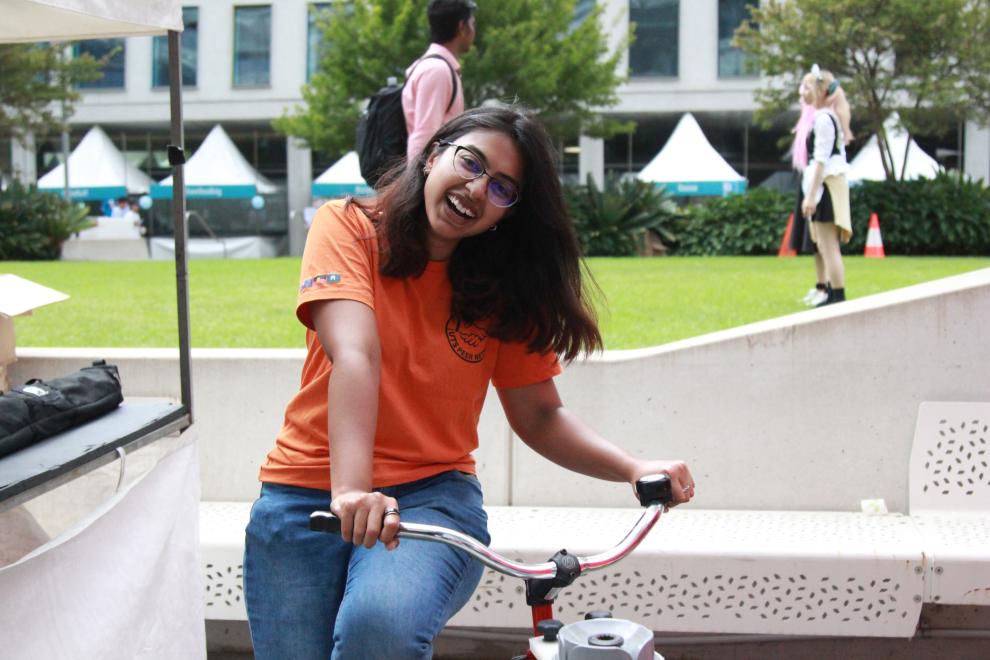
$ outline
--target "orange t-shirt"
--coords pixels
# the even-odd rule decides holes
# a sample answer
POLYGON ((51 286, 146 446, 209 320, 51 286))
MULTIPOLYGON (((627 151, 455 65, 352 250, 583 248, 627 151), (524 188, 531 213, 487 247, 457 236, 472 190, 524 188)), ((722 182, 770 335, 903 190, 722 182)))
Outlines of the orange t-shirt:
POLYGON ((330 299, 348 299, 363 303, 374 309, 380 338, 381 366, 377 425, 374 438, 373 483, 375 487, 407 483, 453 469, 473 473, 475 468, 471 452, 478 446, 477 425, 490 382, 500 388, 514 388, 541 382, 561 372, 555 355, 529 353, 524 343, 505 343, 488 336, 482 327, 459 325, 451 319, 450 305, 452 293, 445 262, 429 262, 423 275, 415 278, 391 278, 380 275, 378 244, 373 224, 356 205, 337 201, 323 205, 314 217, 304 251, 296 313, 306 328, 307 352, 299 391, 289 403, 275 446, 260 470, 261 481, 330 490, 327 390, 332 367, 313 328, 307 303, 330 299))

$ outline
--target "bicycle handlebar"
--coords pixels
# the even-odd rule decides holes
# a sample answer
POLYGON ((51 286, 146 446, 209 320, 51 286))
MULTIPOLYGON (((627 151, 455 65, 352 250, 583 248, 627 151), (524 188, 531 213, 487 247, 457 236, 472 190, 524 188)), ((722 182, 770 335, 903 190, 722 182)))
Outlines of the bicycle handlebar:
MULTIPOLYGON (((557 564, 553 561, 531 564, 516 562, 495 552, 474 538, 455 530, 432 525, 400 522, 397 537, 443 543, 463 550, 491 569, 509 576, 525 579, 553 580, 557 573, 557 564)), ((632 528, 620 542, 611 549, 593 555, 576 557, 581 572, 602 569, 622 559, 638 546, 659 519, 661 514, 672 500, 670 483, 667 475, 651 475, 638 481, 636 485, 637 494, 646 509, 632 528)), ((309 525, 311 530, 339 534, 341 530, 340 520, 329 511, 316 511, 311 514, 309 525)))

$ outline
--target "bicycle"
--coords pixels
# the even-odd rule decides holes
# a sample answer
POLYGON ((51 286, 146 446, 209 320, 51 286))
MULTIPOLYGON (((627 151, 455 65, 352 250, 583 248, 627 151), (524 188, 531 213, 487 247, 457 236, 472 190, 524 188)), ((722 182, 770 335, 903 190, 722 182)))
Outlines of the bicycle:
MULTIPOLYGON (((589 556, 571 555, 563 548, 546 562, 535 564, 519 563, 500 555, 472 537, 449 528, 413 523, 400 523, 398 538, 443 543, 460 549, 490 568, 508 576, 524 579, 527 603, 532 609, 533 633, 527 654, 516 656, 511 660, 594 660, 599 657, 614 660, 664 660, 653 648, 653 632, 640 624, 622 619, 613 619, 609 612, 597 611, 587 613, 584 621, 565 624, 553 618, 552 604, 562 590, 584 573, 607 568, 632 552, 651 530, 672 500, 670 479, 666 474, 645 476, 636 483, 636 493, 645 511, 622 540, 611 549, 589 556)), ((316 511, 311 514, 309 525, 313 531, 340 533, 340 520, 329 511, 316 511)))

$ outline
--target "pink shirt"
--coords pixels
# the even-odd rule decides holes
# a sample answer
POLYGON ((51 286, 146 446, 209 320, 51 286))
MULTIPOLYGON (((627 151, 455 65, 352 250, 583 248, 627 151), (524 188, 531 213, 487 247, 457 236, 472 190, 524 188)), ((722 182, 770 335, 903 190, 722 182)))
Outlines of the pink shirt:
POLYGON ((460 82, 460 66, 453 53, 440 44, 432 43, 423 56, 438 54, 450 64, 457 73, 458 81, 456 96, 448 112, 453 90, 453 83, 449 67, 437 58, 423 59, 412 64, 406 71, 406 82, 402 97, 402 102, 408 135, 407 148, 407 157, 411 162, 422 150, 428 141, 443 124, 463 112, 464 108, 463 86, 460 82))

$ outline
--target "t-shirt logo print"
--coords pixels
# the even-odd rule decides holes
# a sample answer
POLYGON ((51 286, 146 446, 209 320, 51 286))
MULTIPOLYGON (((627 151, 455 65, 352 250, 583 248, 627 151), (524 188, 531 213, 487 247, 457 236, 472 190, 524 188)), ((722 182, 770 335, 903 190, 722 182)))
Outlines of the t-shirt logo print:
POLYGON ((481 328, 472 324, 463 324, 451 317, 446 323, 445 332, 449 344, 454 353, 464 361, 472 363, 480 362, 484 357, 487 341, 487 333, 481 328))

